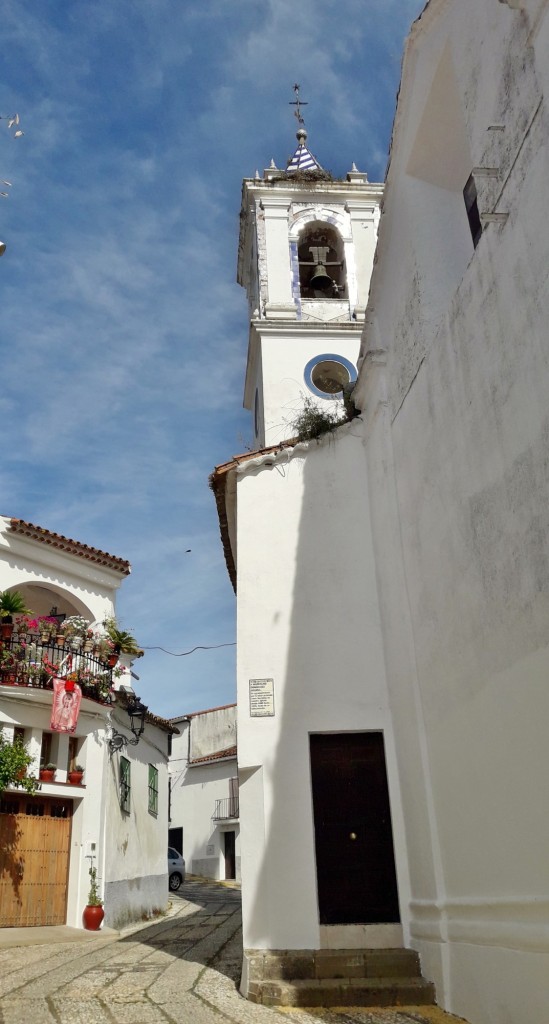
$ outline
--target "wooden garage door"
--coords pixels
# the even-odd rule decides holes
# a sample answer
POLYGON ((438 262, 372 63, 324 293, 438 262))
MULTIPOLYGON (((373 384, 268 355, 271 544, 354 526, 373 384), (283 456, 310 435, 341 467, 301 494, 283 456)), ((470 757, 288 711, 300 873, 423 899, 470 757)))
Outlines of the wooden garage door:
POLYGON ((56 925, 65 923, 72 806, 73 801, 5 793, 0 798, 0 927, 15 927, 56 925))

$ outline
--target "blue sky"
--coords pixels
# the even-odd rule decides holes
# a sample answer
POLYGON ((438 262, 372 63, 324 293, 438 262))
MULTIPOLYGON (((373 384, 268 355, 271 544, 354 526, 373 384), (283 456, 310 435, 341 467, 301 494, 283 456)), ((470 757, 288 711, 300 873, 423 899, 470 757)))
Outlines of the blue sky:
MULTIPOLYGON (((201 0, 5 0, 3 5, 0 115, 19 113, 25 136, 15 140, 0 120, 0 177, 13 182, 9 199, 0 199, 0 236, 9 246, 0 263, 0 408, 3 442, 0 463, 0 513, 26 519, 131 560, 133 571, 120 590, 117 616, 145 648, 159 646, 174 652, 234 641, 234 597, 225 569, 208 476, 214 465, 247 448, 252 429, 241 403, 248 333, 245 295, 235 282, 241 181, 274 160, 281 167, 296 147, 291 84, 300 82, 310 147, 326 169, 343 176, 354 161, 376 182, 383 179, 405 35, 424 0, 201 0)), ((139 664, 138 692, 156 713, 171 716, 233 701, 235 696, 234 646, 178 658, 151 650, 139 664)))

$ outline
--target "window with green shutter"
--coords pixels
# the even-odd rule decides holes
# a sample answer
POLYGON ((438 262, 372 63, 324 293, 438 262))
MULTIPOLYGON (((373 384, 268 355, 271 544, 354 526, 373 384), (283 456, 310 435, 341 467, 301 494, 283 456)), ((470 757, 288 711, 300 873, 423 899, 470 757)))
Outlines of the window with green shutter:
POLYGON ((158 812, 158 771, 155 766, 149 764, 148 769, 148 807, 149 813, 156 815, 158 812))
POLYGON ((119 793, 120 807, 124 813, 130 813, 131 784, 131 765, 129 760, 121 755, 120 760, 119 793))

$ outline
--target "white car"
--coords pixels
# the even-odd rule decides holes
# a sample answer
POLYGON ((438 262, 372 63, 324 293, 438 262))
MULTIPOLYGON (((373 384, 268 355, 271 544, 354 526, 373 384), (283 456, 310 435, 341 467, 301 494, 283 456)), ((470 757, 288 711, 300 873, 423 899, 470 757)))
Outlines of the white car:
POLYGON ((170 891, 177 891, 185 880, 185 860, 178 851, 173 848, 168 847, 168 882, 170 891))

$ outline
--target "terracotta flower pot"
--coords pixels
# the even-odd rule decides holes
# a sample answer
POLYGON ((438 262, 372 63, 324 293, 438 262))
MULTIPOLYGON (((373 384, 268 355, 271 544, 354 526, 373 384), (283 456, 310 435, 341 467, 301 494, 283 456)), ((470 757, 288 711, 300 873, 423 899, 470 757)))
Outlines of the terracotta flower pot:
POLYGON ((67 776, 68 782, 72 785, 81 785, 83 777, 84 772, 69 771, 67 776))
POLYGON ((55 778, 55 770, 41 769, 39 773, 39 777, 40 781, 47 782, 53 782, 55 778))
POLYGON ((12 635, 14 627, 13 622, 4 619, 0 624, 0 634, 3 639, 10 639, 12 635))
POLYGON ((99 929, 104 918, 104 910, 102 906, 88 905, 84 908, 83 915, 83 922, 85 930, 99 930, 99 929))

